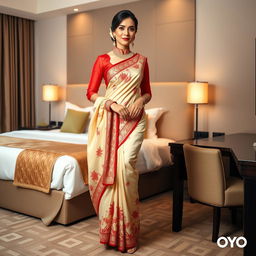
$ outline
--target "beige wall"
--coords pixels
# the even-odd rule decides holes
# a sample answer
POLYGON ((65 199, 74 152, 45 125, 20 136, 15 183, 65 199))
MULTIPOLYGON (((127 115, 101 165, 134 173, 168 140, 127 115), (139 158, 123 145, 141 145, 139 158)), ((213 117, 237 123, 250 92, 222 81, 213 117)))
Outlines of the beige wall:
POLYGON ((196 18, 197 22, 196 29, 196 80, 209 81, 213 88, 212 93, 215 100, 214 104, 200 106, 199 126, 199 130, 220 131, 231 133, 245 131, 251 131, 255 132, 256 128, 255 103, 255 64, 256 12, 256 0, 197 0, 197 13, 196 18))
MULTIPOLYGON (((54 18, 45 20, 36 21, 35 26, 35 56, 36 60, 35 64, 36 74, 36 110, 37 124, 43 122, 48 123, 49 114, 48 109, 48 103, 42 101, 42 84, 50 83, 55 84, 62 86, 66 86, 67 81, 66 76, 67 73, 66 68, 67 64, 66 51, 66 16, 62 16, 54 18)), ((53 102, 52 105, 52 119, 57 121, 63 119, 63 102, 53 102)))
POLYGON ((133 51, 138 52, 148 57, 151 81, 155 81, 159 82, 166 81, 185 81, 194 80, 194 57, 195 15, 195 0, 142 0, 137 2, 85 12, 68 16, 67 49, 67 77, 68 83, 87 83, 89 80, 92 66, 97 56, 110 51, 113 47, 108 34, 111 21, 115 13, 123 9, 129 9, 134 12, 139 21, 139 27, 133 51))

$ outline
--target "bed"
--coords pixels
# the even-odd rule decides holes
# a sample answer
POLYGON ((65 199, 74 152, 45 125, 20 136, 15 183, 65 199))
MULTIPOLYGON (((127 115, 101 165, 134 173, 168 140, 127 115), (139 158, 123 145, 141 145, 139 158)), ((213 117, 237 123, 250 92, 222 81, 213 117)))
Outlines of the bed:
MULTIPOLYGON (((11 152, 7 152, 4 147, 0 147, 0 168, 2 169, 0 177, 0 207, 30 215, 36 217, 41 218, 44 224, 48 225, 54 221, 66 225, 95 214, 89 195, 88 188, 82 181, 81 173, 70 158, 63 156, 57 159, 55 164, 53 174, 50 193, 45 193, 31 189, 24 188, 13 185, 13 177, 14 173, 9 174, 4 171, 6 167, 15 164, 15 154, 18 155, 21 149, 12 147, 11 152), (65 172, 61 171, 57 168, 64 165, 65 172), (70 182, 76 183, 75 189, 70 182), (7 155, 12 156, 9 159, 7 155)), ((140 170, 139 188, 140 200, 155 194, 172 188, 172 170, 171 159, 168 147, 168 141, 190 138, 192 136, 193 122, 193 107, 186 103, 186 83, 158 83, 152 85, 152 90, 153 96, 152 101, 147 105, 149 116, 151 110, 161 107, 162 111, 160 119, 156 117, 158 138, 146 138, 143 142, 136 168, 140 170)), ((47 131, 25 131, 21 130, 3 134, 10 137, 46 140, 56 140, 65 143, 87 144, 87 134, 77 134, 74 136, 70 134, 62 133, 57 130, 47 131)), ((82 107, 89 107, 90 103, 84 99, 86 85, 68 85, 66 92, 66 101, 82 107)))

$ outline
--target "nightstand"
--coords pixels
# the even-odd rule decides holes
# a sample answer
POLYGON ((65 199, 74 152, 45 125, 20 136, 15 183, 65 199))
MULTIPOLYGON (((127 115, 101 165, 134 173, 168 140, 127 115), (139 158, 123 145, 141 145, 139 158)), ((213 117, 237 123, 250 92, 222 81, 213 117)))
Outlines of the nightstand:
POLYGON ((59 129, 62 127, 60 126, 38 126, 34 129, 41 130, 48 130, 59 129))
POLYGON ((59 129, 62 127, 60 126, 36 126, 34 127, 20 127, 19 130, 48 130, 59 129))

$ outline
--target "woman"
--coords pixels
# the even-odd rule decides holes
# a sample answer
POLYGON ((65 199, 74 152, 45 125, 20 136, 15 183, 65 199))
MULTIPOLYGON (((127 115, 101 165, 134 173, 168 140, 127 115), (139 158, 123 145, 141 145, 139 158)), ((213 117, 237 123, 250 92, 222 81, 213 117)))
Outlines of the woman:
POLYGON ((151 95, 148 66, 146 58, 139 54, 130 51, 130 45, 133 44, 137 30, 138 22, 133 13, 127 10, 124 10, 117 13, 113 18, 110 32, 111 38, 114 44, 114 49, 106 54, 98 56, 93 68, 87 92, 88 99, 94 102, 95 112, 90 123, 88 141, 88 156, 89 188, 92 201, 95 209, 100 221, 100 242, 108 246, 117 247, 119 251, 131 253, 136 252, 139 229, 138 192, 138 174, 135 168, 136 159, 143 139, 145 128, 145 122, 144 105, 151 99, 151 95), (98 90, 103 77, 107 87, 105 97, 99 97, 98 90))

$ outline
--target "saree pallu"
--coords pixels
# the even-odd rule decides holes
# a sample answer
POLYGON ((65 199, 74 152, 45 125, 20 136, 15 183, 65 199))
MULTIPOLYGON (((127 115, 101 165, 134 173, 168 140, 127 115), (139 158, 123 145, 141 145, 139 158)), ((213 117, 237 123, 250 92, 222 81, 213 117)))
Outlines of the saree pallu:
POLYGON ((143 140, 145 129, 145 115, 144 110, 135 120, 127 121, 122 120, 117 113, 110 110, 108 103, 114 101, 127 107, 135 102, 137 98, 141 96, 140 87, 146 57, 136 54, 130 58, 114 65, 107 71, 108 85, 106 92, 105 97, 98 97, 95 103, 95 112, 90 123, 88 141, 88 172, 89 190, 94 207, 99 217, 100 228, 99 232, 100 236, 100 242, 112 246, 117 247, 119 251, 125 251, 130 248, 136 247, 139 233, 138 184, 138 173, 135 167, 137 156, 143 140))

